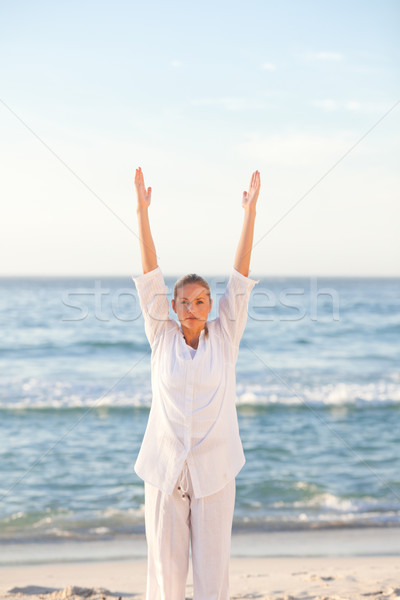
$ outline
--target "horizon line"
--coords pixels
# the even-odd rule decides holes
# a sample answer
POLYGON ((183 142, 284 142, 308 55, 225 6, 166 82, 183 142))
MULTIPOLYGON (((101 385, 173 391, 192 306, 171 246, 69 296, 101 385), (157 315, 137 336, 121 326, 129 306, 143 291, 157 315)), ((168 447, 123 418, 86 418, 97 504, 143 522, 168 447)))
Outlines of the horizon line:
MULTIPOLYGON (((323 274, 319 273, 309 274, 294 274, 284 273, 280 274, 256 273, 249 273, 249 279, 266 278, 307 278, 311 277, 334 278, 383 279, 385 278, 396 279, 400 278, 400 274, 364 274, 323 274)), ((0 274, 0 279, 44 279, 101 278, 127 278, 131 279, 134 273, 122 274, 92 274, 88 273, 86 274, 0 274)), ((228 277, 231 271, 225 273, 211 274, 205 275, 208 277, 228 277)), ((180 278, 182 274, 163 273, 164 277, 169 278, 180 278)), ((143 274, 139 273, 136 276, 143 274)))

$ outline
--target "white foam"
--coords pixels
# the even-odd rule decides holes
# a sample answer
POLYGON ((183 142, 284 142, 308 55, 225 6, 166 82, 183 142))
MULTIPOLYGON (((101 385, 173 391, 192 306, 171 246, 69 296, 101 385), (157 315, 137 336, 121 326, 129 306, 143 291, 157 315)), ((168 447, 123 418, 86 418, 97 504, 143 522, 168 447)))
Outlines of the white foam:
POLYGON ((237 406, 256 405, 272 405, 276 404, 289 405, 342 406, 347 404, 358 405, 374 404, 375 405, 400 403, 400 384, 382 380, 377 382, 364 384, 356 383, 339 382, 334 384, 330 383, 323 385, 297 387, 274 384, 264 389, 257 385, 239 383, 237 387, 237 406))
MULTIPOLYGON (((75 385, 68 381, 51 381, 44 379, 33 378, 23 379, 15 378, 7 381, 3 380, 1 387, 5 390, 0 401, 0 409, 63 409, 103 407, 112 408, 116 407, 151 408, 151 394, 150 381, 126 385, 124 389, 107 391, 107 385, 79 383, 75 385)), ((371 383, 342 382, 311 385, 287 385, 283 382, 275 381, 263 385, 237 379, 237 406, 242 407, 281 405, 292 406, 308 405, 313 406, 338 406, 353 405, 358 406, 392 404, 400 404, 400 377, 394 372, 385 380, 381 380, 371 383)))

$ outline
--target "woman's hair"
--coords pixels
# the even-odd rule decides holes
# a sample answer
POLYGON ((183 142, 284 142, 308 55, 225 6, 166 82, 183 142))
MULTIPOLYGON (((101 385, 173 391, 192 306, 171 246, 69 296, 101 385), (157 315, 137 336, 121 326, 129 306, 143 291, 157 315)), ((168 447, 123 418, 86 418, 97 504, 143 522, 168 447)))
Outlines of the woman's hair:
MULTIPOLYGON (((174 288, 174 301, 176 302, 178 290, 187 284, 197 284, 205 288, 210 300, 211 300, 211 292, 210 287, 208 283, 205 279, 198 275, 194 273, 190 274, 187 274, 183 276, 175 283, 174 288)), ((205 324, 205 336, 208 337, 208 331, 207 324, 205 324)))

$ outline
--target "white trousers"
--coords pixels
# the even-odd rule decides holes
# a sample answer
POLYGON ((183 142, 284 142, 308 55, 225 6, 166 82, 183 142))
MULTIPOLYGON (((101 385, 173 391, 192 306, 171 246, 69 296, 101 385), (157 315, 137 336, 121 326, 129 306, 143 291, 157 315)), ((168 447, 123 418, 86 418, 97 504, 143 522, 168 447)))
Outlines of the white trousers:
POLYGON ((232 524, 236 489, 235 478, 217 493, 197 500, 194 496, 189 470, 185 464, 172 494, 168 495, 151 485, 145 482, 145 522, 148 551, 147 584, 146 600, 185 600, 185 590, 189 564, 189 548, 191 543, 193 574, 193 600, 229 600, 229 566, 232 524))

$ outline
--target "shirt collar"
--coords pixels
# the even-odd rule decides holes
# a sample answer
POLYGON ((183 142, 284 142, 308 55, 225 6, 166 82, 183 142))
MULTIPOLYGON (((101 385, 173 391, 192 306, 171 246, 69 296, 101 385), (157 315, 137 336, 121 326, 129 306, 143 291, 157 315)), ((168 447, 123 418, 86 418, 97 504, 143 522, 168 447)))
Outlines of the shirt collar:
MULTIPOLYGON (((182 328, 182 325, 179 323, 178 322, 178 327, 181 335, 185 342, 186 344, 186 340, 185 340, 182 328)), ((199 342, 201 338, 204 337, 205 333, 205 328, 203 328, 200 333, 199 340, 199 342)), ((206 323, 208 327, 208 322, 206 322, 206 323)))

